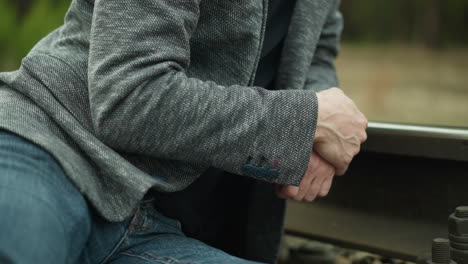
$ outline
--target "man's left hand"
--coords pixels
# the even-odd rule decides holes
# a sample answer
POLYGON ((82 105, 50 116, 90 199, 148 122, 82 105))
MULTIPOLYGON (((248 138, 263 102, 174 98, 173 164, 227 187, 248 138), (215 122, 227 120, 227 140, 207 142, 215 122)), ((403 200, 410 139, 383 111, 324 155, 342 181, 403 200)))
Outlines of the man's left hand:
POLYGON ((317 197, 322 197, 327 195, 331 187, 333 178, 335 174, 335 168, 324 159, 314 152, 313 152, 311 156, 307 170, 299 186, 285 185, 276 185, 276 190, 278 197, 286 199, 292 199, 298 201, 313 201, 317 197))

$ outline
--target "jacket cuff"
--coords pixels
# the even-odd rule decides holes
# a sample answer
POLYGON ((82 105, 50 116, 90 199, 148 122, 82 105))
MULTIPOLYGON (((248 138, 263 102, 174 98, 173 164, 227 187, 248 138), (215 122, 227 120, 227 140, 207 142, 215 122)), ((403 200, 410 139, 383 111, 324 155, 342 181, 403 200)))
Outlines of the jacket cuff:
POLYGON ((252 150, 252 155, 248 156, 246 161, 240 168, 243 175, 253 177, 258 179, 281 184, 294 185, 298 187, 307 169, 312 151, 318 115, 318 102, 315 92, 300 90, 285 90, 273 92, 271 100, 265 100, 268 102, 265 108, 268 113, 256 136, 255 146, 252 150))

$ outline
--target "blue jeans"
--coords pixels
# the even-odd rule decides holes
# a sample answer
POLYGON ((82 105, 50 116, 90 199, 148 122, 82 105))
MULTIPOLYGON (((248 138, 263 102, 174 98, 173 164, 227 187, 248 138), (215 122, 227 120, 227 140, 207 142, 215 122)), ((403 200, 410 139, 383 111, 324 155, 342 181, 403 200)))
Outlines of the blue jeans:
POLYGON ((158 263, 170 264, 185 263, 211 263, 216 264, 227 263, 249 264, 253 262, 237 258, 194 239, 185 236, 181 230, 180 222, 160 214, 155 208, 151 200, 142 201, 136 212, 131 218, 119 223, 111 223, 98 216, 75 186, 70 182, 57 162, 51 155, 38 146, 9 132, 0 130, 0 263, 26 264, 31 263, 85 263, 139 264, 158 263))

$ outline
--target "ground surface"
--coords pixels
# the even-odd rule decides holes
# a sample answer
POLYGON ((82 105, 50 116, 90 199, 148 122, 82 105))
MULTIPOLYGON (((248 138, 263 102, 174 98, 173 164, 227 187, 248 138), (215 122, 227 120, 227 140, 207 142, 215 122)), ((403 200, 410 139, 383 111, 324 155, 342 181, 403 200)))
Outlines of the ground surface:
POLYGON ((416 263, 391 258, 366 252, 338 247, 333 245, 311 240, 285 235, 281 246, 279 264, 414 264, 416 263))

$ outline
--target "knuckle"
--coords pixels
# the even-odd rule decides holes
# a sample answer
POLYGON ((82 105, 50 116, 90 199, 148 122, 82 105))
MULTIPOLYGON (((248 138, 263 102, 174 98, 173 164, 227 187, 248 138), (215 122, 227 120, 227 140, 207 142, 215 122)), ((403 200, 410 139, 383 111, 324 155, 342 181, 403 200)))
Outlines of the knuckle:
POLYGON ((367 139, 368 137, 366 132, 364 132, 362 136, 362 140, 363 142, 367 141, 367 139))
POLYGON ((320 187, 319 185, 315 184, 316 185, 312 186, 311 195, 315 198, 318 194, 320 190, 321 185, 320 187))
POLYGON ((343 175, 346 170, 347 166, 341 166, 337 169, 336 174, 339 175, 343 175))
POLYGON ((355 149, 353 153, 353 156, 356 156, 360 151, 360 145, 358 145, 355 149))
POLYGON ((305 200, 311 202, 315 200, 316 194, 315 194, 311 192, 310 193, 309 192, 305 198, 305 200))
POLYGON ((360 123, 365 129, 368 125, 368 120, 364 117, 362 117, 360 121, 360 123))
POLYGON ((348 164, 350 164, 352 159, 350 155, 346 155, 342 157, 344 158, 342 159, 344 164, 345 164, 347 168, 348 164))
POLYGON ((283 194, 287 197, 291 199, 293 199, 295 195, 296 194, 292 188, 285 188, 284 192, 283 194))
POLYGON ((292 191, 288 190, 287 192, 287 196, 292 199, 295 199, 296 195, 296 193, 292 191))
POLYGON ((348 168, 348 166, 345 166, 341 168, 339 169, 341 170, 337 171, 337 175, 341 176, 345 174, 348 168))

